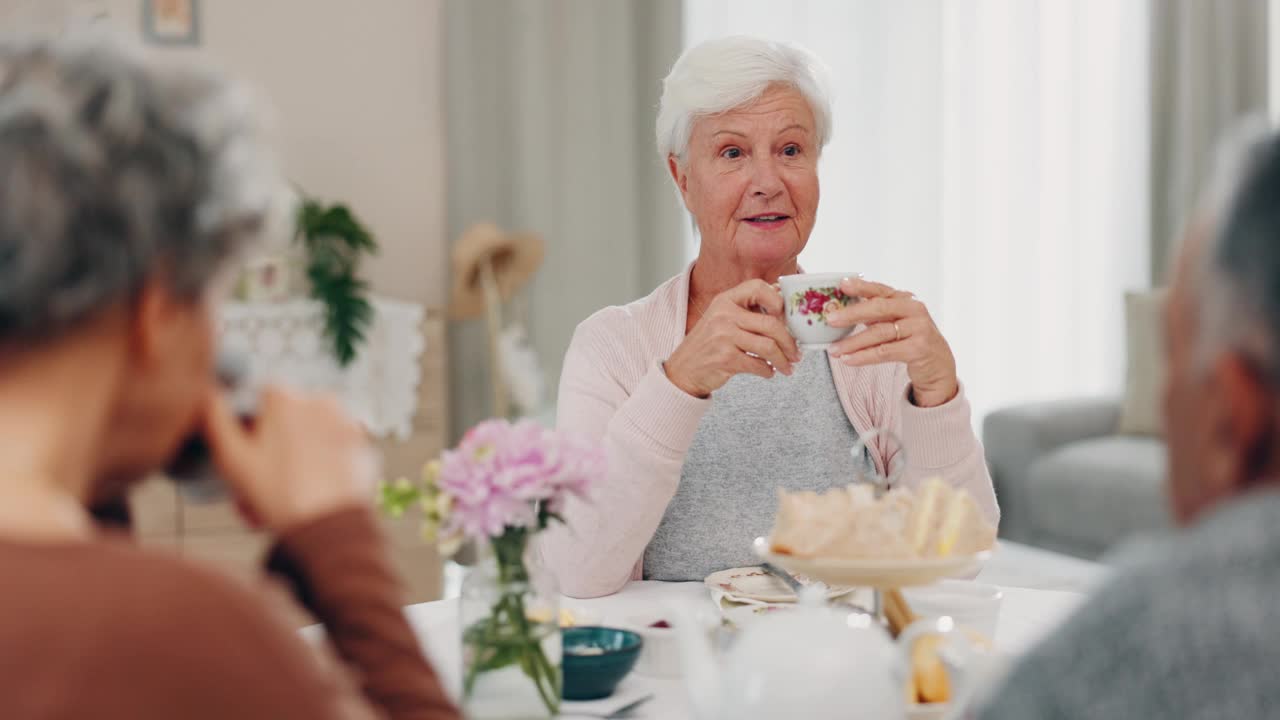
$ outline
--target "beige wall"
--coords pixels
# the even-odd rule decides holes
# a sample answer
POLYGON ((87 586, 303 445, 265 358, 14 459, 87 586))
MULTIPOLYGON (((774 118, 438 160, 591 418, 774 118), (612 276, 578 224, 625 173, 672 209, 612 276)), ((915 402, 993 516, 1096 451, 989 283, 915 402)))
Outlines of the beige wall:
MULTIPOLYGON (((156 51, 165 54, 205 53, 235 75, 253 84, 272 103, 277 141, 289 177, 310 193, 325 199, 346 201, 372 227, 384 250, 366 269, 377 293, 439 306, 445 299, 444 179, 440 22, 441 0, 205 0, 200 3, 200 44, 194 48, 167 47, 156 51)), ((6 29, 32 25, 55 29, 64 17, 108 13, 111 22, 133 38, 140 35, 143 0, 0 0, 0 24, 6 29)))
MULTIPOLYGON (((270 99, 276 113, 278 141, 286 171, 304 190, 326 199, 345 200, 372 228, 384 249, 368 266, 368 276, 379 293, 440 305, 445 298, 443 164, 439 26, 440 0, 377 0, 376 4, 354 0, 206 0, 201 3, 201 51, 208 53, 237 75, 253 83, 270 99)), ((140 28, 142 0, 109 0, 112 18, 133 30, 140 28)))

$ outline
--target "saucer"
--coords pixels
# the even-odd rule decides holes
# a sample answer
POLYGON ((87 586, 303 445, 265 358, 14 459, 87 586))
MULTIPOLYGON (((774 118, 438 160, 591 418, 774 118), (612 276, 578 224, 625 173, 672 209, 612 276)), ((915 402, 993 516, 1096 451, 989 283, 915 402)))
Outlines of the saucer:
MULTIPOLYGON (((704 584, 713 591, 722 591, 729 600, 736 602, 753 602, 769 604, 782 603, 793 603, 797 601, 796 594, 780 579, 757 566, 728 569, 714 573, 704 579, 704 584)), ((827 593, 827 600, 839 598, 853 591, 851 587, 830 586, 827 593)), ((798 576, 797 580, 803 585, 810 585, 812 581, 798 576)))

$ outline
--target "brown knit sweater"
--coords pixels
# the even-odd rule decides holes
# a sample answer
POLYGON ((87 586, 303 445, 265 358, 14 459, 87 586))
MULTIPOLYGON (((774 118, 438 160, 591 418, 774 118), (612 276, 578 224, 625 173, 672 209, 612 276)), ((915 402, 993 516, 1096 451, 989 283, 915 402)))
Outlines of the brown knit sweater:
POLYGON ((220 720, 228 719, 313 720, 374 717, 434 720, 458 718, 423 655, 399 607, 399 589, 372 515, 353 507, 329 514, 283 534, 267 565, 291 581, 298 595, 325 627, 338 655, 357 678, 356 685, 308 646, 261 594, 232 580, 166 554, 140 550, 122 537, 105 536, 93 542, 28 544, 0 539, 0 696, 0 718, 10 720, 78 718, 220 720))

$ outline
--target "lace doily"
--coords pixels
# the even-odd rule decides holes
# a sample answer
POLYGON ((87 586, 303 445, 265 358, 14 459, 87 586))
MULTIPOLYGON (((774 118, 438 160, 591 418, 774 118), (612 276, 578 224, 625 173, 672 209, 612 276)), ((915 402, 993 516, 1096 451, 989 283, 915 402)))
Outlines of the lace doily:
POLYGON ((219 325, 221 342, 229 349, 247 353, 256 379, 281 381, 297 387, 331 392, 341 398, 349 412, 375 435, 408 439, 418 404, 418 388, 421 381, 421 357, 426 345, 422 327, 425 311, 422 305, 373 297, 374 319, 356 357, 348 367, 340 369, 324 332, 323 304, 306 298, 274 303, 228 303, 223 305, 219 325))

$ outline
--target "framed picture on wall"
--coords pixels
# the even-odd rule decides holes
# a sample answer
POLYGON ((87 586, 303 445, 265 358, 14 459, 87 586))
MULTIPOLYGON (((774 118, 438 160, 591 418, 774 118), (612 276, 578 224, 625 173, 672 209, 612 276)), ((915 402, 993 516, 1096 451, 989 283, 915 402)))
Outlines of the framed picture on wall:
POLYGON ((160 44, 183 45, 195 45, 199 43, 199 0, 143 0, 143 36, 150 42, 160 44))

